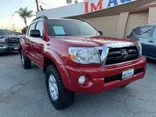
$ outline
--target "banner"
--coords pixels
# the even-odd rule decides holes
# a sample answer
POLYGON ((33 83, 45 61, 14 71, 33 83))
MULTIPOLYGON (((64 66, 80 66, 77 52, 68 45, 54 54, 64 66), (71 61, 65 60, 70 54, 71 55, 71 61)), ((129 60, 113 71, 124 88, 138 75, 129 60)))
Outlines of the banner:
POLYGON ((85 12, 83 13, 87 13, 99 10, 108 8, 113 7, 124 4, 134 1, 136 0, 91 0, 89 1, 84 2, 85 12))
MULTIPOLYGON (((100 10, 103 10, 109 8, 115 7, 121 5, 122 5, 136 1, 137 0, 87 0, 87 1, 69 5, 60 7, 58 8, 51 9, 38 12, 37 11, 37 16, 41 16, 44 15, 50 18, 59 18, 75 16, 86 14, 100 10)), ((65 0, 69 3, 73 1, 71 0, 65 0)))

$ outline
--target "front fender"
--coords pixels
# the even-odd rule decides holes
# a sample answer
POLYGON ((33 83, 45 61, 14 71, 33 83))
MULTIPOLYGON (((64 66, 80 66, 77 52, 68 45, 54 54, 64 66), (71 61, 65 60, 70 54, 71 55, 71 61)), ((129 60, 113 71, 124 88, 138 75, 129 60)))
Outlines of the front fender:
POLYGON ((64 85, 68 90, 72 89, 71 82, 69 78, 68 73, 65 67, 60 55, 55 51, 51 49, 48 49, 44 54, 45 58, 44 59, 44 65, 46 66, 47 65, 46 60, 47 58, 51 60, 55 65, 57 68, 57 69, 59 72, 62 79, 62 81, 64 85))
POLYGON ((19 49, 20 53, 22 50, 25 54, 26 47, 25 40, 24 38, 20 38, 19 41, 19 49))

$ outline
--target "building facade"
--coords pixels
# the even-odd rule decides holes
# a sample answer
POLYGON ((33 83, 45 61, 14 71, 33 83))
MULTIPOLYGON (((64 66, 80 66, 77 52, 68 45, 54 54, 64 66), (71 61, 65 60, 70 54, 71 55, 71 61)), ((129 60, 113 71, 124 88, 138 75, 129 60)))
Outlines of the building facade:
POLYGON ((66 6, 54 9, 51 9, 43 11, 38 12, 37 15, 38 16, 44 15, 50 18, 73 18, 75 19, 80 18, 85 20, 92 25, 98 30, 102 31, 105 36, 110 36, 114 37, 121 38, 128 36, 132 30, 134 28, 141 25, 150 24, 156 23, 156 0, 91 0, 80 3, 66 6))

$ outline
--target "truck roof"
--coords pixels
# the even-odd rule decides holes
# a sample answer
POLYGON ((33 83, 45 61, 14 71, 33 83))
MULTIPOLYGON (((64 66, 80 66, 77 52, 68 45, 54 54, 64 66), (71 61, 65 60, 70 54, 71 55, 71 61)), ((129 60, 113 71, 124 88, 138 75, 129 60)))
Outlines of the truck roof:
POLYGON ((85 21, 83 19, 79 18, 80 19, 75 19, 63 18, 49 18, 45 16, 41 16, 36 18, 32 21, 34 22, 40 20, 69 20, 76 21, 74 20, 81 21, 85 21))

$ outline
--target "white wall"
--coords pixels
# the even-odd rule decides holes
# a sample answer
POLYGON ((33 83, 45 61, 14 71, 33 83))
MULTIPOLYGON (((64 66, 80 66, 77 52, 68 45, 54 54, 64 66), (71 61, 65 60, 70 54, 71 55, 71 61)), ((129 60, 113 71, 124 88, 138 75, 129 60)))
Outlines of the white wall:
POLYGON ((152 7, 150 8, 149 9, 149 15, 148 24, 152 24, 156 23, 156 7, 152 7))
POLYGON ((86 19, 86 21, 92 25, 98 30, 103 32, 104 36, 108 36, 115 37, 116 35, 116 31, 119 18, 119 15, 115 15, 113 16, 99 17, 90 19, 86 19))
MULTIPOLYGON (((36 17, 44 15, 50 18, 58 18, 67 17, 78 16, 83 14, 87 14, 85 12, 85 6, 84 2, 79 3, 70 5, 68 5, 66 6, 53 9, 46 10, 38 12, 37 13, 36 15, 38 16, 36 17)), ((96 8, 97 7, 97 9, 97 10, 94 11, 101 10, 106 9, 108 8, 117 6, 125 4, 136 1, 137 0, 125 0, 123 3, 122 0, 117 0, 117 5, 114 1, 113 3, 113 0, 102 0, 102 8, 103 9, 99 9, 99 7, 96 6, 98 5, 99 1, 101 1, 101 0, 89 0, 88 7, 89 11, 88 13, 92 12, 91 11, 91 4, 95 3, 94 4, 96 8)))

